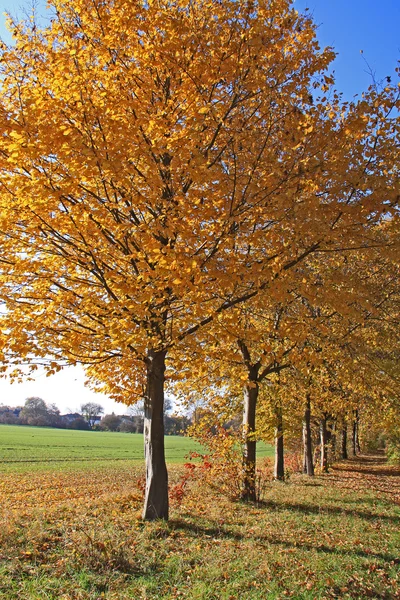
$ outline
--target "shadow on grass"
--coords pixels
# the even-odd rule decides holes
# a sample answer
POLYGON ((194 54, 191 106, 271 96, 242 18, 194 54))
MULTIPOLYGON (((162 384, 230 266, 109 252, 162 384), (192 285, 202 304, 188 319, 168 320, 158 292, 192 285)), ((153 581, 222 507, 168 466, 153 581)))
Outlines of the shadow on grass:
POLYGON ((400 467, 392 466, 388 466, 386 457, 381 454, 376 455, 360 455, 348 458, 347 460, 334 465, 333 471, 344 471, 367 475, 391 477, 400 477, 400 467))
POLYGON ((233 531, 225 527, 204 526, 191 523, 181 520, 171 520, 169 523, 172 530, 181 530, 198 535, 216 539, 230 539, 238 541, 243 541, 252 539, 257 542, 266 543, 275 546, 285 547, 284 548, 319 552, 325 554, 329 554, 343 556, 355 556, 400 564, 400 560, 397 556, 387 553, 367 551, 360 549, 344 549, 324 544, 314 544, 307 542, 296 542, 280 538, 275 536, 261 535, 245 535, 241 533, 233 531))
POLYGON ((318 483, 315 479, 311 481, 303 481, 301 482, 301 486, 308 487, 324 487, 322 483, 318 483))
POLYGON ((192 523, 178 519, 168 521, 172 530, 182 530, 197 535, 201 535, 209 538, 222 539, 230 539, 238 541, 242 541, 249 538, 241 533, 233 531, 224 526, 223 527, 207 526, 192 523))
POLYGON ((315 551, 326 554, 346 556, 357 556, 363 558, 376 559, 399 564, 400 560, 397 556, 387 553, 375 552, 352 548, 353 549, 344 549, 333 546, 329 546, 325 544, 314 544, 307 542, 303 542, 299 543, 277 538, 270 536, 260 536, 255 538, 260 541, 265 542, 272 545, 283 546, 290 549, 303 549, 309 551, 315 551))
MULTIPOLYGON (((385 486, 381 485, 380 487, 378 486, 369 489, 365 487, 364 488, 360 487, 357 491, 361 491, 365 494, 365 491, 374 492, 374 493, 378 492, 383 494, 389 498, 393 496, 396 503, 396 498, 400 498, 400 490, 397 485, 395 489, 388 489, 387 485, 385 486)), ((351 483, 351 479, 349 477, 349 485, 343 485, 343 480, 332 478, 331 480, 333 483, 340 482, 340 489, 344 490, 348 490, 354 494, 355 489, 355 485, 351 483)), ((393 500, 388 501, 393 508, 394 505, 393 500)), ((379 502, 382 502, 382 497, 380 497, 379 502)), ((375 500, 378 500, 378 499, 375 495, 375 500)), ((364 502, 363 498, 360 502, 364 502)))
POLYGON ((377 513, 348 509, 340 507, 328 506, 315 506, 307 504, 287 502, 261 501, 257 506, 268 508, 272 508, 276 510, 288 510, 300 512, 304 514, 316 514, 320 515, 327 514, 352 517, 356 516, 369 521, 372 521, 380 519, 396 524, 400 524, 400 517, 377 513))
POLYGON ((360 463, 356 463, 353 465, 336 465, 333 469, 333 474, 335 471, 344 472, 342 471, 353 473, 376 476, 377 477, 383 476, 388 477, 395 477, 400 478, 400 471, 389 467, 376 469, 372 469, 364 468, 360 463))
MULTIPOLYGON (((353 499, 349 498, 341 498, 340 503, 344 505, 358 505, 362 504, 365 505, 369 505, 376 508, 377 504, 390 508, 393 508, 393 502, 391 499, 381 498, 377 499, 374 495, 374 497, 363 497, 360 501, 360 498, 353 499)), ((349 486, 342 486, 346 489, 354 489, 349 486)), ((388 491, 384 493, 389 493, 388 491)))

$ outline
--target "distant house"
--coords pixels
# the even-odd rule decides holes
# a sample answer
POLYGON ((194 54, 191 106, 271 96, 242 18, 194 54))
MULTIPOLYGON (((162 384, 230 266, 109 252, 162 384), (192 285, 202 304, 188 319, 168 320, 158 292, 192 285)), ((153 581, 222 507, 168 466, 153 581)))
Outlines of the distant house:
POLYGON ((72 422, 76 420, 76 419, 80 419, 83 417, 78 413, 67 413, 69 414, 61 415, 60 416, 61 421, 67 424, 72 422))
POLYGON ((5 424, 19 424, 19 415, 21 411, 21 407, 15 407, 17 408, 1 405, 0 408, 0 423, 5 424))
MULTIPOLYGON (((77 420, 78 419, 82 420, 84 417, 79 413, 69 413, 67 414, 59 416, 61 420, 67 425, 72 422, 77 420)), ((100 422, 102 417, 100 416, 94 416, 90 418, 90 423, 89 423, 91 427, 98 425, 100 422)))
POLYGON ((16 408, 4 405, 0 405, 0 414, 9 413, 10 413, 18 417, 22 409, 21 407, 16 407, 16 408))
POLYGON ((123 422, 132 422, 132 418, 126 415, 117 415, 117 417, 121 420, 121 424, 123 422))

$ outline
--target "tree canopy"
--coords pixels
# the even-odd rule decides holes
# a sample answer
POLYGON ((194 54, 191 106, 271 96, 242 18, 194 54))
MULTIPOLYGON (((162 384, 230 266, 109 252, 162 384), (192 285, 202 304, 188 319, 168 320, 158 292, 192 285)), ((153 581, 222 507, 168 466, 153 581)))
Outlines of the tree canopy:
POLYGON ((171 382, 198 339, 194 334, 229 318, 235 323, 235 308, 254 299, 284 302, 293 286, 308 287, 313 274, 299 269, 312 255, 329 256, 386 243, 381 219, 398 219, 398 122, 392 117, 399 91, 392 83, 379 92, 372 87, 360 101, 343 105, 328 70, 335 53, 330 49, 320 50, 311 18, 297 13, 289 0, 259 1, 160 0, 155 2, 52 0, 53 16, 44 28, 31 20, 10 24, 15 44, 2 47, 0 113, 0 240, 2 248, 0 283, 3 369, 28 363, 34 371, 39 360, 46 362, 50 374, 62 364, 83 364, 93 385, 129 404, 144 396, 147 473, 145 517, 168 516, 162 418, 166 361, 171 382))

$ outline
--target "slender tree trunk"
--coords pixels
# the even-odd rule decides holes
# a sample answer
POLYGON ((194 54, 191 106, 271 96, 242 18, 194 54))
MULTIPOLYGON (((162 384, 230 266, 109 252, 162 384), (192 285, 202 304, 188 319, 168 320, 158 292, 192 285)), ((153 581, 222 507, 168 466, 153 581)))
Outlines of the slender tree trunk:
POLYGON ((303 428, 304 455, 304 473, 310 476, 314 476, 313 454, 312 449, 312 443, 311 420, 311 401, 310 396, 311 395, 307 394, 306 408, 305 408, 303 428))
POLYGON ((341 457, 344 461, 348 458, 347 447, 347 425, 344 420, 343 422, 342 432, 341 441, 341 457))
POLYGON ((357 455, 356 436, 357 436, 357 425, 355 420, 354 419, 352 426, 352 442, 351 447, 352 451, 352 455, 355 456, 357 455))
POLYGON ((156 351, 150 350, 146 361, 147 371, 147 380, 145 401, 144 428, 144 438, 146 473, 146 479, 145 502, 143 512, 143 518, 147 520, 163 519, 167 520, 169 507, 168 502, 168 475, 165 461, 164 440, 164 423, 163 418, 164 396, 165 364, 166 351, 156 351))
POLYGON ((244 402, 243 421, 244 437, 243 460, 244 477, 243 486, 242 499, 246 501, 256 501, 255 471, 256 467, 256 440, 254 439, 256 415, 256 410, 259 388, 257 380, 258 370, 253 367, 249 367, 249 381, 244 390, 244 402))
POLYGON ((352 433, 352 445, 353 455, 356 456, 357 454, 361 452, 359 440, 359 414, 357 408, 354 412, 353 430, 352 433))
POLYGON ((320 425, 320 441, 321 463, 321 471, 327 473, 328 471, 328 439, 327 420, 327 416, 325 415, 321 418, 320 425))
POLYGON ((282 407, 279 404, 275 411, 276 417, 275 440, 275 454, 274 477, 275 479, 284 481, 285 476, 284 469, 284 440, 282 407))
POLYGON ((334 461, 336 457, 337 447, 337 424, 336 419, 332 419, 331 430, 331 448, 332 458, 334 461))

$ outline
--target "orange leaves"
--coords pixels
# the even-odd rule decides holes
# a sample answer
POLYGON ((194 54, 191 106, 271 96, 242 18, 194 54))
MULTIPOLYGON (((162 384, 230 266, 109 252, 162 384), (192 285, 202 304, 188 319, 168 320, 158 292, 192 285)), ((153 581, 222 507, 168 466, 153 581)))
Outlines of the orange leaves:
MULTIPOLYGON (((2 267, 0 293, 9 311, 2 318, 16 357, 47 355, 87 364, 90 377, 126 399, 142 390, 142 362, 151 346, 175 350, 174 360, 182 362, 180 342, 201 328, 229 343, 241 327, 234 309, 257 297, 257 306, 287 303, 294 292, 313 303, 319 288, 297 268, 314 253, 372 244, 377 236, 373 226, 386 211, 387 194, 394 195, 396 166, 395 125, 385 121, 379 99, 387 106, 395 99, 395 86, 388 86, 382 97, 371 92, 359 105, 341 106, 338 95, 316 97, 334 84, 326 70, 334 55, 332 49, 318 52, 313 22, 292 10, 291 2, 258 2, 250 14, 245 4, 234 2, 123 3, 123 10, 107 2, 99 5, 73 0, 69 5, 57 1, 56 18, 42 31, 16 27, 17 46, 2 49, 7 59, 2 62, 0 166, 1 245, 8 262, 2 267), (370 141, 375 133, 380 138, 376 148, 370 141), (312 79, 316 98, 309 97, 312 79)), ((257 351, 280 360, 292 342, 305 343, 304 324, 285 323, 274 340, 268 340, 270 322, 262 333, 249 335, 257 351)), ((354 293, 332 283, 331 296, 347 308, 354 293)))

